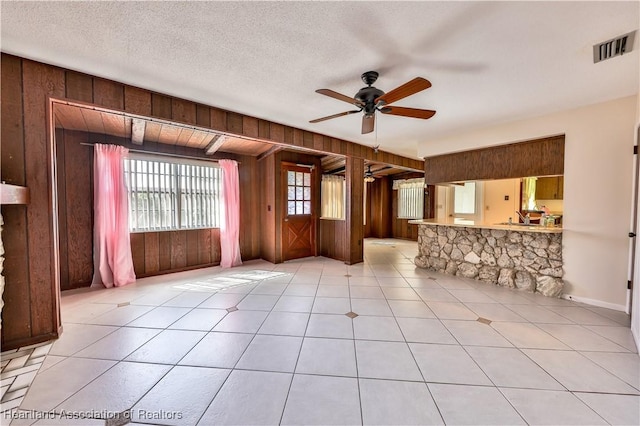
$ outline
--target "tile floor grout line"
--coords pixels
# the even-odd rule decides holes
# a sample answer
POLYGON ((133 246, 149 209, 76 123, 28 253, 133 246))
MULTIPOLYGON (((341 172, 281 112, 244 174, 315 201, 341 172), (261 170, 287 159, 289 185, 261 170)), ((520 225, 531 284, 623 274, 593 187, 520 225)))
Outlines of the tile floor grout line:
MULTIPOLYGON (((293 370, 291 380, 288 387, 286 397, 282 408, 282 412, 280 416, 279 424, 283 424, 282 423, 286 409, 294 379, 296 376, 296 372, 299 361, 304 345, 308 328, 311 318, 311 313, 309 311, 306 323, 302 338, 300 347, 293 370)), ((314 303, 319 289, 319 285, 317 285, 314 296, 314 303)), ((286 291, 287 287, 292 284, 288 284, 284 291, 286 291)), ((313 302, 312 304, 311 311, 313 308, 313 302)))
MULTIPOLYGON (((419 373, 422 378, 428 393, 433 402, 440 417, 444 424, 446 424, 444 417, 440 408, 431 390, 428 385, 425 377, 423 372, 418 363, 407 339, 404 332, 401 327, 397 317, 391 308, 389 301, 385 295, 385 299, 388 305, 392 312, 394 320, 402 335, 406 346, 409 353, 414 362, 419 373)), ((422 303, 426 304, 423 300, 422 303)))
MULTIPOLYGON (((355 324, 355 318, 350 318, 352 334, 353 338, 352 340, 353 344, 356 378, 355 378, 357 386, 360 418, 360 425, 364 424, 364 414, 362 406, 362 392, 360 384, 360 374, 358 362, 358 353, 356 341, 355 324)), ((353 304, 351 294, 351 287, 349 284, 349 300, 350 312, 354 312, 353 309, 353 304)), ((348 285, 350 281, 350 278, 347 278, 348 285)))
MULTIPOLYGON (((238 364, 251 345, 251 344, 255 339, 260 329, 268 317, 273 311, 273 309, 282 296, 282 293, 276 301, 270 310, 261 322, 257 328, 253 336, 236 361, 233 367, 229 369, 230 371, 225 380, 221 383, 219 388, 212 399, 207 406, 198 419, 196 425, 200 423, 207 412, 215 400, 215 399, 236 369, 238 364)), ((249 293, 245 294, 243 298, 238 302, 236 303, 235 308, 250 295, 253 290, 253 288, 249 293)), ((242 333, 245 334, 252 334, 250 333, 242 333)), ((292 375, 292 381, 293 379, 293 373, 292 375)), ((225 314, 225 318, 227 317, 225 314)), ((215 326, 211 329, 215 328, 215 326)))

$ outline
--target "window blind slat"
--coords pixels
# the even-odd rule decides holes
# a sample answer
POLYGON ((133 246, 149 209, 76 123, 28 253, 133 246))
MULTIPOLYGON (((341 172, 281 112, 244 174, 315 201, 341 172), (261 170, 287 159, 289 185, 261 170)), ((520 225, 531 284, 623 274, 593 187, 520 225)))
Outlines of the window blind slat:
POLYGON ((219 206, 221 175, 218 167, 143 159, 127 158, 124 165, 124 173, 128 191, 130 218, 129 228, 133 232, 140 232, 158 230, 195 229, 216 227, 220 227, 219 206))

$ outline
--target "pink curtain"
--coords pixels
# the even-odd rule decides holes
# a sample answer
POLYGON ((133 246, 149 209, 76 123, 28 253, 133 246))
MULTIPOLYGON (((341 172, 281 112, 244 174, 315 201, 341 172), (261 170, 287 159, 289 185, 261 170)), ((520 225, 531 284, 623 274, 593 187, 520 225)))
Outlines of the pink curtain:
POLYGON ((134 271, 131 251, 128 218, 128 195, 124 179, 123 162, 128 149, 120 146, 99 144, 94 144, 94 273, 92 286, 102 285, 106 287, 121 286, 134 282, 136 278, 134 271))
POLYGON ((233 160, 218 160, 223 172, 223 177, 222 194, 224 202, 224 208, 221 226, 221 267, 225 268, 242 265, 239 243, 240 213, 238 164, 233 160))

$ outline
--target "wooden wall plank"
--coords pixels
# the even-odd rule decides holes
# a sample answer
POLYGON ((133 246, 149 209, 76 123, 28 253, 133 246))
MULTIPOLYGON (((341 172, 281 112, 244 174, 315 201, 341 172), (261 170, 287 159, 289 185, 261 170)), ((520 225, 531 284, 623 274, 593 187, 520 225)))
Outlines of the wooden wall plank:
POLYGON ((186 236, 186 266, 194 266, 199 264, 198 248, 199 234, 200 230, 188 230, 185 232, 186 236))
POLYGON ((145 256, 144 265, 145 275, 152 275, 160 271, 160 257, 159 232, 148 232, 143 234, 144 236, 144 258, 145 256))
POLYGON ((172 231, 170 234, 171 241, 170 245, 171 249, 171 269, 176 269, 183 268, 187 266, 187 250, 186 246, 187 242, 186 237, 186 231, 172 231))
POLYGON ((147 116, 152 116, 151 93, 146 90, 128 85, 124 87, 124 110, 129 113, 138 115, 147 116))
POLYGON ((95 77, 93 80, 93 94, 94 102, 99 105, 108 108, 119 110, 124 110, 124 85, 113 81, 95 77))
MULTIPOLYGON (((69 262, 68 266, 69 274, 66 288, 75 288, 90 285, 93 274, 93 179, 92 173, 93 157, 93 148, 80 144, 89 142, 88 133, 64 131, 63 135, 64 149, 64 163, 58 163, 58 170, 64 170, 64 175, 66 192, 59 195, 59 223, 66 222, 67 255, 69 262), (63 219, 63 207, 67 211, 63 219)), ((62 237, 63 233, 61 229, 58 234, 62 237)))
POLYGON ((47 111, 47 96, 63 97, 65 93, 65 76, 63 70, 26 60, 23 63, 23 95, 26 186, 30 187, 30 203, 27 209, 27 229, 29 253, 29 270, 30 300, 25 302, 31 304, 31 331, 34 336, 57 332, 57 312, 54 312, 57 305, 57 266, 54 262, 55 254, 51 249, 53 245, 53 227, 52 218, 58 213, 53 211, 51 196, 51 161, 48 148, 47 111))
POLYGON ((158 232, 159 258, 159 271, 167 271, 172 269, 171 254, 172 232, 158 232))
POLYGON ((270 131, 270 124, 268 121, 264 120, 259 120, 258 127, 258 137, 262 139, 267 139, 267 140, 271 138, 270 131))
POLYGON ((210 230, 211 232, 211 257, 212 263, 219 265, 221 260, 220 239, 220 231, 218 228, 214 228, 210 230))
POLYGON ((66 83, 65 85, 66 89, 66 98, 89 103, 93 102, 93 79, 91 76, 73 71, 65 71, 66 83))
POLYGON ((270 123, 270 132, 271 140, 282 143, 283 141, 284 143, 284 126, 280 124, 274 123, 270 123))
POLYGON ((394 217, 390 208, 392 204, 391 202, 392 182, 387 176, 383 176, 370 183, 369 187, 371 195, 370 201, 370 210, 371 214, 370 225, 371 236, 378 238, 388 238, 393 236, 392 229, 392 219, 396 218, 394 217))
POLYGON ((210 127, 211 123, 211 112, 209 107, 201 104, 196 104, 196 124, 200 126, 206 127, 210 127))
POLYGON ((276 154, 270 154, 259 162, 260 170, 260 208, 257 210, 261 218, 260 237, 261 244, 260 251, 260 257, 275 264, 275 250, 276 232, 275 228, 276 222, 276 211, 277 207, 275 186, 276 176, 276 154))
POLYGON ((22 92, 22 63, 20 59, 13 56, 4 55, 0 63, 2 84, 0 86, 1 102, 1 117, 0 136, 2 140, 0 169, 2 180, 9 184, 26 186, 25 166, 23 109, 22 92))
POLYGON ((227 131, 227 112, 216 108, 211 108, 211 114, 210 118, 211 128, 214 130, 227 131))
POLYGON ((179 122, 183 123, 192 124, 196 124, 197 120, 196 104, 192 102, 177 98, 171 98, 172 115, 172 119, 179 122))
POLYGON ((237 113, 231 112, 227 112, 226 116, 227 120, 227 131, 240 135, 243 135, 243 115, 237 113))
POLYGON ((206 229, 198 231, 198 264, 212 264, 212 252, 211 245, 212 247, 211 231, 210 229, 206 229))
POLYGON ((145 275, 145 235, 142 233, 130 233, 130 240, 134 270, 136 277, 145 275))
POLYGON ((171 97, 155 93, 152 93, 151 97, 152 107, 152 116, 162 118, 171 119, 172 115, 171 106, 172 108, 171 97))
POLYGON ((246 116, 244 116, 242 122, 242 133, 244 136, 256 138, 259 136, 259 123, 257 118, 246 116))
POLYGON ((68 244, 66 182, 65 153, 65 149, 64 130, 56 127, 55 132, 56 154, 57 176, 58 214, 59 250, 59 264, 60 284, 61 290, 68 289, 69 277, 68 244))

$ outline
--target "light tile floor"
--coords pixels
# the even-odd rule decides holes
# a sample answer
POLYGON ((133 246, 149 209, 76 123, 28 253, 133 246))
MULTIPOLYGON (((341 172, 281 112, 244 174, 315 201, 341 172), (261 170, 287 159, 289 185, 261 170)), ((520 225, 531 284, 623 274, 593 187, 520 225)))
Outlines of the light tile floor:
POLYGON ((366 240, 365 263, 351 266, 324 258, 310 258, 277 265, 255 260, 231 271, 214 268, 143 279, 132 285, 118 289, 65 292, 62 297, 63 336, 49 348, 3 355, 2 392, 13 404, 3 404, 2 425, 13 416, 13 424, 160 424, 165 425, 260 424, 640 424, 640 361, 630 332, 627 314, 507 289, 475 281, 433 273, 413 267, 416 243, 396 240, 366 240), (252 270, 277 271, 285 275, 220 291, 202 282, 224 282, 224 276, 252 270), (35 358, 43 365, 24 372, 30 375, 16 385, 9 367, 28 368, 35 358), (36 376, 25 395, 24 384, 36 376), (17 392, 24 395, 18 409, 17 392))

